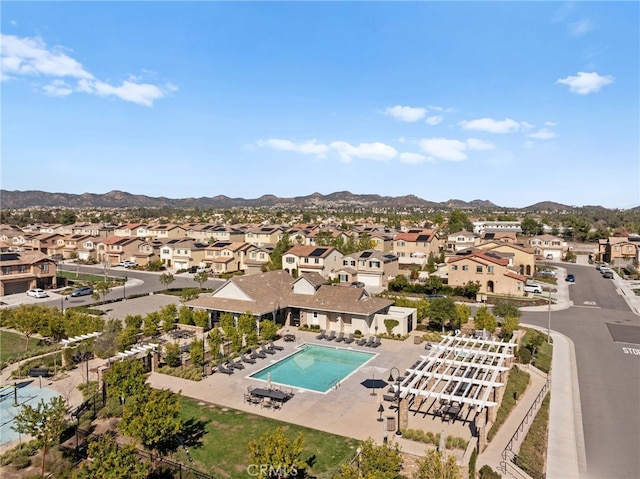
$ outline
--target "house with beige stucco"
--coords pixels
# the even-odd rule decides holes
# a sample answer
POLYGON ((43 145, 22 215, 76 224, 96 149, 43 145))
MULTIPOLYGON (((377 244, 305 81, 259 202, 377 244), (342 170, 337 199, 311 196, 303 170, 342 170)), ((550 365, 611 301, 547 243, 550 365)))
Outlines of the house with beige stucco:
POLYGON ((480 235, 466 230, 461 230, 447 235, 445 250, 448 253, 453 253, 475 247, 480 243, 480 235))
POLYGON ((463 286, 471 282, 477 282, 480 286, 479 293, 518 296, 524 296, 524 286, 526 282, 526 277, 509 267, 509 260, 497 254, 490 252, 473 251, 468 254, 452 257, 447 260, 448 278, 448 284, 452 287, 463 286))
POLYGON ((427 262, 430 254, 439 255, 441 246, 438 234, 435 230, 425 229, 421 230, 410 230, 396 235, 393 242, 393 248, 392 253, 398 257, 400 264, 415 264, 423 267, 427 262))
POLYGON ((212 272, 217 275, 245 271, 245 261, 248 254, 257 247, 246 242, 237 242, 219 241, 206 247, 205 251, 204 264, 206 267, 211 268, 212 272))
POLYGON ((366 286, 387 287, 389 280, 395 278, 399 273, 399 263, 398 259, 395 255, 371 249, 347 255, 342 258, 342 266, 336 272, 338 278, 341 283, 362 282, 366 286))
POLYGON ((528 247, 533 248, 535 256, 540 259, 545 260, 560 261, 565 258, 568 249, 568 245, 562 238, 548 234, 531 237, 526 239, 525 244, 528 247))
POLYGON ((296 245, 289 249, 282 257, 282 268, 288 273, 295 277, 305 273, 318 273, 323 277, 327 279, 335 279, 337 276, 337 272, 342 266, 342 262, 343 254, 334 247, 328 246, 318 246, 296 245))
POLYGON ((0 296, 19 293, 23 293, 30 289, 35 288, 48 289, 57 287, 56 278, 56 263, 45 254, 39 251, 9 251, 9 244, 5 242, 0 242, 0 296))
POLYGON ((478 245, 477 248, 485 251, 489 251, 509 260, 509 268, 515 269, 518 273, 529 277, 533 277, 535 270, 535 252, 533 248, 528 248, 523 246, 497 241, 483 243, 478 245))

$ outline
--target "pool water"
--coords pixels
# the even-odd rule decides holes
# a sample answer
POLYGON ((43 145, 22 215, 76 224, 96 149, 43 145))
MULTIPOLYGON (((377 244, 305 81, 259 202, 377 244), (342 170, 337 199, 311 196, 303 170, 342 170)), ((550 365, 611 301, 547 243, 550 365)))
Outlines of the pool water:
POLYGON ((338 384, 377 354, 349 349, 314 345, 305 345, 300 350, 276 363, 251 375, 251 378, 266 380, 270 379, 272 383, 306 389, 318 392, 326 392, 338 384))
POLYGON ((28 404, 35 408, 42 398, 46 403, 53 398, 60 395, 52 389, 44 387, 40 388, 37 380, 32 383, 28 384, 23 382, 22 384, 18 383, 17 392, 17 408, 14 404, 16 398, 13 385, 7 385, 0 387, 0 445, 10 442, 19 438, 19 433, 10 428, 14 424, 14 418, 21 410, 21 405, 28 404))

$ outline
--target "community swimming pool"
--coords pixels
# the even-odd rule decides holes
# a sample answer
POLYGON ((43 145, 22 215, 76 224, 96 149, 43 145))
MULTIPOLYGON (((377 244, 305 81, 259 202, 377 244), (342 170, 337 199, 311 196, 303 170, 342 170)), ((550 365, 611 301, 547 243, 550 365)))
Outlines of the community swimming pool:
POLYGON ((305 345, 300 350, 276 363, 249 376, 256 379, 269 380, 274 383, 321 392, 325 392, 332 388, 377 354, 344 348, 315 345, 305 345))
POLYGON ((46 403, 51 399, 60 395, 55 391, 45 387, 41 388, 37 385, 22 382, 17 384, 17 388, 12 385, 5 385, 0 388, 0 445, 10 442, 19 438, 19 434, 10 427, 14 424, 14 418, 21 410, 22 404, 28 404, 34 407, 43 399, 46 403), (17 400, 18 406, 14 406, 17 400))

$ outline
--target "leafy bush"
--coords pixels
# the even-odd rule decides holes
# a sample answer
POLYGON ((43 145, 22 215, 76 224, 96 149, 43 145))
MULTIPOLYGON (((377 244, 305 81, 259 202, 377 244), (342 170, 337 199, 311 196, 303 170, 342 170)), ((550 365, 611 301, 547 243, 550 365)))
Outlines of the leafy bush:
POLYGON ((18 470, 20 469, 24 469, 28 467, 32 464, 31 458, 25 455, 21 455, 14 457, 11 462, 12 469, 13 468, 18 470))
POLYGON ((487 465, 483 465, 479 472, 480 478, 481 479, 501 479, 502 476, 498 473, 494 471, 493 470, 490 466, 487 465))

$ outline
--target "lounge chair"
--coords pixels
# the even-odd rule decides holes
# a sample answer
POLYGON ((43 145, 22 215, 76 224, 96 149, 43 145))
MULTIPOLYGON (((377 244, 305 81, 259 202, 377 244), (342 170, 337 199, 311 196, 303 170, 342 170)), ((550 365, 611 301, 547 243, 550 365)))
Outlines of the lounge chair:
POLYGON ((284 350, 284 347, 279 345, 275 345, 272 340, 271 342, 270 340, 269 345, 270 345, 272 349, 276 350, 280 350, 280 351, 284 350))
POLYGON ((260 351, 258 351, 255 347, 251 356, 251 357, 255 359, 255 358, 259 358, 263 359, 266 358, 266 354, 260 351))
POLYGON ((275 350, 270 349, 264 346, 266 345, 262 344, 260 347, 262 352, 268 354, 272 355, 275 354, 275 350))
POLYGON ((227 365, 227 367, 231 368, 240 369, 244 369, 245 367, 241 362, 237 362, 232 360, 230 360, 227 365))
POLYGON ((244 362, 250 364, 255 364, 256 362, 256 360, 252 358, 249 358, 244 355, 244 353, 241 353, 240 355, 240 359, 244 362))
POLYGON ((364 346, 368 340, 364 337, 360 339, 357 343, 358 346, 364 346))
POLYGON ((337 337, 336 340, 336 342, 341 342, 345 340, 344 333, 345 332, 340 332, 337 337))
POLYGON ((227 368, 222 365, 221 361, 220 360, 217 364, 217 369, 218 371, 223 373, 229 375, 233 374, 233 370, 227 368))
POLYGON ((378 336, 376 336, 373 345, 372 343, 372 347, 376 348, 380 346, 381 344, 381 338, 378 336))
POLYGON ((326 340, 329 341, 334 341, 332 340, 336 339, 336 332, 334 331, 330 331, 329 335, 326 336, 326 340))
POLYGON ((352 333, 350 333, 348 337, 343 341, 347 344, 348 344, 352 343, 354 340, 354 334, 352 333))
POLYGON ((316 339, 320 340, 321 339, 325 339, 327 337, 326 334, 325 330, 322 330, 316 337, 316 339))
POLYGON ((375 336, 371 336, 367 342, 365 344, 366 347, 373 347, 373 346, 375 342, 375 336))

